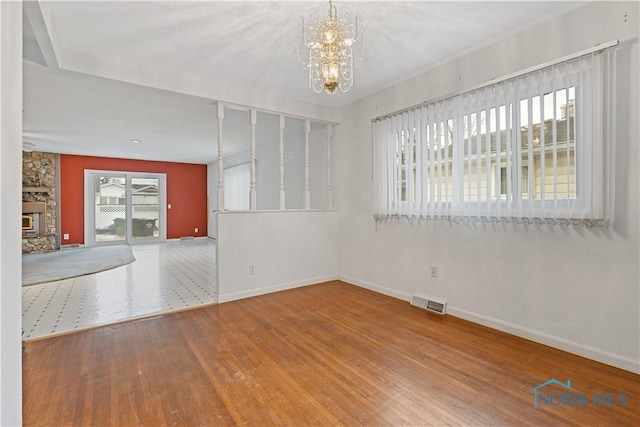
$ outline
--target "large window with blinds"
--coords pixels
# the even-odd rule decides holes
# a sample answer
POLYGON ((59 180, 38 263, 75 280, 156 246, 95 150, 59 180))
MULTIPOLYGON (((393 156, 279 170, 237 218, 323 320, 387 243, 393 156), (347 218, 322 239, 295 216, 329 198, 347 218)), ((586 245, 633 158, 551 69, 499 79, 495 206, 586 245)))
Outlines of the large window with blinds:
POLYGON ((374 121, 374 151, 376 191, 376 216, 380 218, 395 215, 439 219, 448 218, 508 222, 605 221, 604 183, 604 142, 603 110, 606 101, 604 79, 608 53, 597 52, 442 100, 421 105, 374 121))

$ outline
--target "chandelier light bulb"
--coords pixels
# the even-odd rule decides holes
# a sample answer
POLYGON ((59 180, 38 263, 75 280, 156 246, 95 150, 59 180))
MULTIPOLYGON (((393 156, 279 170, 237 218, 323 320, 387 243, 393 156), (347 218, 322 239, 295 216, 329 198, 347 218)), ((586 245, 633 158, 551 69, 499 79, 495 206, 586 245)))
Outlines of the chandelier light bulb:
POLYGON ((327 30, 325 33, 325 43, 333 43, 336 37, 335 32, 330 30, 327 30))
POLYGON ((361 18, 358 13, 353 18, 350 11, 347 7, 341 7, 339 15, 337 9, 330 0, 328 16, 322 19, 317 9, 311 9, 306 18, 302 17, 298 27, 299 44, 297 49, 300 62, 309 72, 309 85, 317 93, 325 92, 332 95, 339 89, 343 92, 347 92, 353 85, 353 69, 361 64, 364 57, 363 27, 361 18))
POLYGON ((323 67, 324 87, 327 93, 333 94, 337 89, 339 85, 338 81, 339 79, 339 65, 334 63, 330 63, 323 67))

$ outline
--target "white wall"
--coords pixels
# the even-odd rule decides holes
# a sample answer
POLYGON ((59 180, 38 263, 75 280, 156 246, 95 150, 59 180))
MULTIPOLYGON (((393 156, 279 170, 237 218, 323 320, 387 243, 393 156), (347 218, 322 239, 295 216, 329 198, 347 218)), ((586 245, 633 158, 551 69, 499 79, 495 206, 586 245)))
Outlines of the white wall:
POLYGON ((256 187, 257 209, 262 210, 266 210, 279 209, 280 204, 279 199, 280 174, 279 161, 279 139, 274 138, 264 142, 256 147, 256 187))
POLYGON ((312 123, 309 147, 310 163, 310 171, 309 184, 311 203, 311 209, 324 209, 329 208, 327 197, 327 124, 312 123))
POLYGON ((22 108, 22 2, 0 2, 0 91, 1 95, 0 106, 0 184, 2 197, 0 199, 0 426, 20 425, 22 420, 21 349, 21 239, 20 222, 22 175, 21 177, 22 108))
POLYGON ((285 169, 284 182, 286 209, 303 209, 304 206, 303 197, 304 186, 305 140, 304 120, 292 118, 286 118, 285 123, 287 132, 284 141, 284 163, 285 169))
MULTIPOLYGON (((304 208, 305 149, 304 120, 286 120, 286 127, 284 152, 285 160, 285 192, 286 209, 300 209, 304 208)), ((257 201, 258 209, 279 209, 279 139, 274 139, 260 144, 257 148, 257 201)), ((328 207, 326 196, 327 188, 326 124, 312 121, 309 145, 309 186, 312 209, 324 209, 328 207)))
POLYGON ((337 222, 338 216, 337 211, 284 211, 276 212, 256 211, 254 212, 222 212, 217 214, 218 231, 217 260, 218 282, 218 301, 224 302, 335 279, 338 272, 337 222), (254 265, 255 275, 249 275, 249 265, 254 265))
POLYGON ((617 3, 603 2, 588 5, 562 17, 515 35, 387 89, 343 109, 335 143, 336 205, 340 212, 340 275, 343 280, 404 299, 417 292, 448 300, 451 314, 478 322, 632 371, 640 372, 639 212, 638 135, 638 3, 617 3), (624 46, 619 54, 616 135, 616 204, 615 227, 606 230, 577 227, 547 227, 503 225, 467 226, 441 223, 415 224, 392 222, 376 227, 372 217, 373 203, 371 160, 371 121, 374 117, 463 89, 613 39, 620 39, 624 46), (429 270, 431 264, 439 267, 439 277, 431 278, 429 270))

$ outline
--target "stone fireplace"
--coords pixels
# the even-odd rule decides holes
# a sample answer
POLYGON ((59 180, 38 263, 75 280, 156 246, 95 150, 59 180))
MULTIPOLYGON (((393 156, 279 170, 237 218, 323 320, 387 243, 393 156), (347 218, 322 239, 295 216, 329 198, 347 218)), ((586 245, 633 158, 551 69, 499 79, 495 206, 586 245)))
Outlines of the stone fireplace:
POLYGON ((23 177, 22 208, 22 253, 36 253, 53 252, 56 248, 56 207, 55 184, 55 155, 51 153, 23 152, 23 177))
POLYGON ((41 230, 46 230, 46 203, 38 202, 22 202, 22 232, 23 236, 38 236, 41 234, 41 230))

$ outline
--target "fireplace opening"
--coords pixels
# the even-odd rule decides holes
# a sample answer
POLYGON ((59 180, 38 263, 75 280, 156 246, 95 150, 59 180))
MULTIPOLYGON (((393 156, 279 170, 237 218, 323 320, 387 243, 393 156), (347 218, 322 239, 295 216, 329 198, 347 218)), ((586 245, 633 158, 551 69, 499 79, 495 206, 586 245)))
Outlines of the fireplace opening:
POLYGON ((23 236, 37 236, 46 231, 46 203, 40 202, 23 202, 22 227, 22 232, 23 236))
POLYGON ((36 236, 40 234, 40 219, 41 213, 26 213, 22 215, 22 231, 24 235, 31 236, 36 236))
POLYGON ((33 229, 33 215, 28 214, 26 215, 22 215, 22 230, 24 231, 28 231, 33 229))

